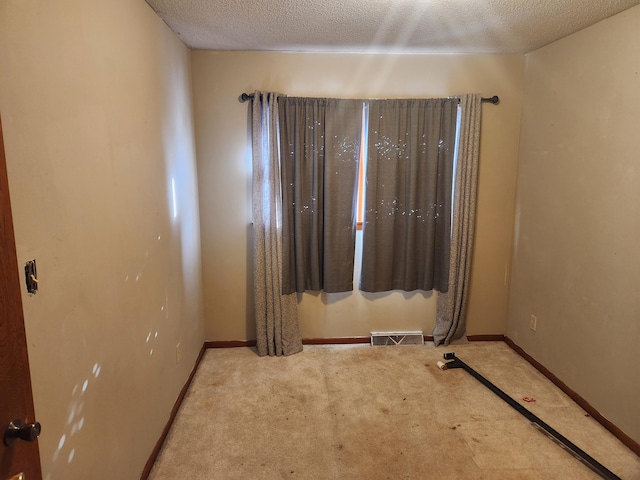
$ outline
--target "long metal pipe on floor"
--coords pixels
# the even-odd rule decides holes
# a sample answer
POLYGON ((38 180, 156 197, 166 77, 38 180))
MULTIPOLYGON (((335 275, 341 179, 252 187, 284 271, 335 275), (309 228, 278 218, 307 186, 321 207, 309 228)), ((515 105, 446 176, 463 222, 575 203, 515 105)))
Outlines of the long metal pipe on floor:
POLYGON ((576 458, 596 473, 606 480, 621 480, 620 478, 588 454, 573 443, 515 400, 508 395, 460 359, 456 357, 455 353, 444 353, 444 358, 447 362, 438 361, 437 366, 442 370, 459 368, 463 369, 526 418, 537 428, 548 436, 576 458))

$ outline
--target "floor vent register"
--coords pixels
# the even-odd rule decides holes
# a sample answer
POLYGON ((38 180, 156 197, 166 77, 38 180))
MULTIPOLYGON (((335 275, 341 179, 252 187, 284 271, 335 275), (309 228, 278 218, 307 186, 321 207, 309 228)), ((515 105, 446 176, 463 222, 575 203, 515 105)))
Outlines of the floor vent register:
POLYGON ((406 345, 424 345, 424 337, 422 331, 396 331, 392 332, 371 332, 371 346, 383 346, 406 345))

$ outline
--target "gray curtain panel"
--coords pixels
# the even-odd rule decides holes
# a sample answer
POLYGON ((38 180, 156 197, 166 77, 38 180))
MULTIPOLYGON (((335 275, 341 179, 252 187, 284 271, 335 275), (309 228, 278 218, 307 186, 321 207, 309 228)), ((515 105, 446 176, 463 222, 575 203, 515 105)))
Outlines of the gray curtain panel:
POLYGON ((303 350, 297 315, 297 295, 282 295, 281 282, 282 258, 281 205, 281 183, 278 146, 278 107, 276 94, 256 92, 252 101, 253 197, 252 207, 253 213, 254 253, 254 291, 257 349, 259 356, 291 355, 303 350))
POLYGON ((357 176, 359 160, 363 102, 355 100, 279 97, 283 199, 283 293, 302 292, 309 290, 331 292, 352 291, 355 243, 355 211, 357 176))
POLYGON ((365 208, 363 226, 363 259, 360 289, 369 292, 396 290, 412 291, 416 289, 446 291, 448 287, 453 164, 455 148, 458 99, 437 99, 375 100, 369 102, 365 208))
POLYGON ((449 287, 447 293, 438 294, 437 314, 436 325, 433 332, 435 345, 466 342, 466 314, 469 289, 475 226, 481 116, 481 96, 476 93, 460 96, 461 114, 461 121, 459 137, 459 150, 455 178, 455 192, 450 261, 449 287))

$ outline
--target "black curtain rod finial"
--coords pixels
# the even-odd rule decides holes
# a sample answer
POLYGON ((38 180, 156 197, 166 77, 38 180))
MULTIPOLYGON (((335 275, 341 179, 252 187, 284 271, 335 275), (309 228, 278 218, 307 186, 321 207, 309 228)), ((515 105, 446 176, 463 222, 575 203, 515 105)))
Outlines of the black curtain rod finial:
POLYGON ((500 98, 496 95, 493 96, 488 98, 481 98, 482 102, 485 102, 490 103, 495 105, 499 104, 500 100, 500 98))
POLYGON ((240 97, 239 98, 240 102, 244 103, 245 102, 253 98, 255 96, 252 94, 242 93, 240 97))

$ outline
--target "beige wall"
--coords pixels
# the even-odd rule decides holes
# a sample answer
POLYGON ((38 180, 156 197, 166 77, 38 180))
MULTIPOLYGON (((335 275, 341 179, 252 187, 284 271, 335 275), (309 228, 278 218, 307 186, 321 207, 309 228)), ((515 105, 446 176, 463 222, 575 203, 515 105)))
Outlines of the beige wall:
MULTIPOLYGON (((360 55, 193 51, 191 55, 194 96, 194 111, 199 178, 206 333, 207 340, 238 340, 255 338, 252 307, 247 293, 251 288, 248 236, 250 220, 250 146, 247 129, 247 104, 238 103, 240 93, 267 90, 294 95, 338 97, 382 97, 443 96, 476 91, 486 96, 498 93, 503 101, 499 106, 484 105, 476 251, 469 311, 469 334, 500 334, 506 331, 507 283, 513 227, 514 196, 524 62, 523 56, 405 55, 360 55)), ((371 330, 419 329, 430 335, 435 322, 435 295, 420 293, 394 293, 371 295, 355 292, 348 294, 304 294, 300 303, 300 318, 303 338, 368 335, 371 330)))
POLYGON ((640 441, 640 350, 637 343, 640 338, 640 267, 638 240, 640 236, 640 136, 638 132, 640 120, 640 6, 629 10, 528 55, 527 62, 518 180, 515 248, 509 307, 508 336, 636 441, 640 441), (537 332, 529 330, 530 314, 537 315, 537 332))
POLYGON ((180 390, 186 380, 204 340, 199 245, 199 229, 188 51, 143 1, 119 0, 6 0, 0 1, 0 99, 19 262, 37 258, 40 290, 36 296, 23 296, 36 414, 43 427, 39 442, 45 479, 137 479, 161 433, 180 390), (181 343, 181 361, 176 364, 176 344, 181 343), (176 213, 173 206, 172 183, 176 192, 176 213))

